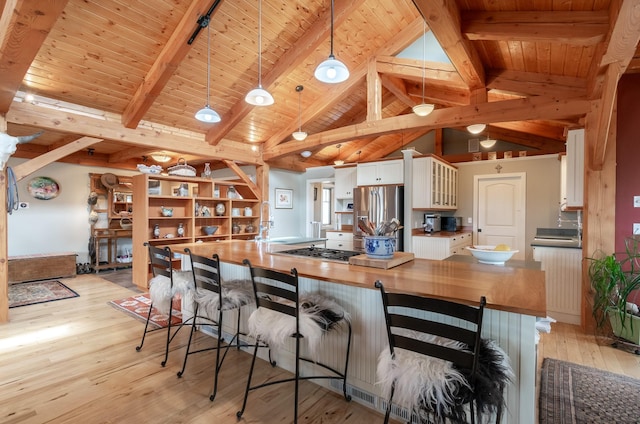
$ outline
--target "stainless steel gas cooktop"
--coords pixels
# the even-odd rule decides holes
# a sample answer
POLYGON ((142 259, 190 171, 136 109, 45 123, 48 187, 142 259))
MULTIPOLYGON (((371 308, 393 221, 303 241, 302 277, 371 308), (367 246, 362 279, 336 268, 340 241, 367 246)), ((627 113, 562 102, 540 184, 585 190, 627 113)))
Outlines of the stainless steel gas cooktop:
POLYGON ((323 248, 313 247, 307 247, 303 248, 299 248, 274 252, 274 254, 282 254, 327 260, 344 262, 348 262, 350 257, 363 254, 363 252, 343 250, 323 248))

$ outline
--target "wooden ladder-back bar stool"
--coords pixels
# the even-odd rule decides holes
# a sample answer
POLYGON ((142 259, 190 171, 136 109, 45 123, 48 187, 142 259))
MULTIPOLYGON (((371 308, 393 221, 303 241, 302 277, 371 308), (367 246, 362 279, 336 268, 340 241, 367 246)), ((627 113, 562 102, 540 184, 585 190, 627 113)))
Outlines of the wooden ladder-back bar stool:
MULTIPOLYGON (((347 378, 352 331, 349 314, 332 299, 319 294, 304 294, 299 292, 298 275, 295 268, 288 273, 252 266, 246 258, 243 262, 249 267, 252 280, 257 309, 251 315, 248 322, 250 335, 257 338, 242 407, 236 414, 239 419, 246 409, 248 395, 250 391, 275 384, 290 382, 294 382, 294 417, 293 422, 297 424, 298 408, 298 389, 300 380, 321 379, 334 379, 342 382, 343 395, 348 402, 352 398, 347 393, 347 378), (295 371, 293 377, 276 380, 268 380, 262 384, 252 385, 252 379, 258 348, 263 347, 273 348, 281 346, 291 337, 295 342, 295 371), (323 336, 328 332, 343 329, 347 329, 346 349, 344 359, 344 367, 342 371, 316 360, 301 355, 301 340, 305 340, 308 352, 313 352, 318 357, 323 336), (305 361, 316 365, 326 370, 327 374, 300 375, 300 361, 305 361)), ((277 364, 271 360, 271 350, 269 358, 272 366, 277 364)))
POLYGON ((457 423, 476 422, 476 414, 480 423, 488 422, 482 418, 494 419, 499 424, 505 402, 504 389, 513 378, 513 373, 505 352, 493 341, 481 338, 482 322, 486 298, 482 296, 477 307, 440 299, 401 293, 386 292, 382 283, 376 280, 375 285, 381 293, 389 343, 389 348, 380 353, 377 369, 378 380, 384 394, 388 395, 384 423, 389 422, 394 396, 397 406, 408 408, 410 423, 414 414, 420 423, 446 423, 447 419, 457 423))
POLYGON ((184 374, 188 357, 193 354, 209 351, 216 350, 216 362, 213 389, 209 400, 214 400, 217 393, 219 373, 225 358, 230 348, 234 347, 239 350, 241 344, 240 335, 241 313, 242 307, 254 303, 254 296, 251 282, 247 280, 235 280, 223 281, 220 274, 220 262, 218 254, 213 254, 211 258, 193 254, 187 247, 185 250, 189 255, 193 279, 193 313, 191 329, 182 368, 177 374, 179 378, 184 374), (211 325, 215 327, 217 333, 216 346, 192 350, 192 341, 197 328, 203 325, 211 325), (221 345, 225 341, 223 335, 223 322, 224 312, 237 311, 234 333, 225 346, 221 345))

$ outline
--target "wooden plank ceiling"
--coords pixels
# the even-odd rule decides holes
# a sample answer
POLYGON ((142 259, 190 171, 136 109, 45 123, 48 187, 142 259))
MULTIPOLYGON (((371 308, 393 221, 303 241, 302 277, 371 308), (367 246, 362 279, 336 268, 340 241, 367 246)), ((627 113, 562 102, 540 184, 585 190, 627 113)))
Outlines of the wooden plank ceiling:
MULTIPOLYGON (((24 135, 43 129, 45 134, 30 144, 19 146, 16 157, 33 158, 87 136, 104 140, 60 159, 69 162, 132 169, 155 151, 168 151, 174 161, 183 156, 192 165, 236 163, 263 164, 295 170, 333 163, 337 158, 352 162, 378 159, 439 128, 461 129, 471 123, 489 123, 492 137, 522 145, 539 154, 563 151, 566 129, 584 126, 585 116, 596 105, 601 115, 599 127, 605 136, 617 81, 623 72, 638 72, 640 25, 638 2, 615 0, 568 0, 563 2, 468 0, 371 0, 335 1, 333 52, 350 70, 350 79, 334 86, 317 81, 313 75, 316 66, 329 56, 331 37, 331 4, 329 0, 262 0, 262 20, 258 19, 258 0, 195 0, 189 1, 149 0, 145 2, 64 0, 17 0, 0 2, 0 111, 11 135, 24 135), (450 59, 450 64, 396 56, 422 36, 424 21, 450 59), (276 101, 271 107, 254 107, 243 101, 247 92, 258 85, 259 79, 276 101), (203 124, 193 114, 208 102, 222 117, 218 124, 203 124), (428 117, 416 117, 410 107, 422 101, 423 77, 425 101, 436 104, 436 110, 428 117), (303 141, 292 141, 291 133, 300 127, 310 135, 303 141), (207 97, 207 33, 211 44, 209 90, 207 97), (211 10, 209 29, 198 25, 211 10), (298 154, 306 149, 313 153, 306 160, 298 154), (304 85, 301 96, 294 88, 304 85)), ((452 161, 469 160, 469 155, 457 155, 452 161)))

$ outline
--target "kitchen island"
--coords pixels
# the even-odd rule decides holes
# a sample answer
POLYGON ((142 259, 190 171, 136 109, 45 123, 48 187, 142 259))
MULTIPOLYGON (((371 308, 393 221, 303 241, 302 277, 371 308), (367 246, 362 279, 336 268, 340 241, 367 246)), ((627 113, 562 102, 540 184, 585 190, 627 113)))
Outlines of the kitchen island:
MULTIPOLYGON (((487 299, 482 336, 496 340, 509 356, 515 375, 514 383, 507 388, 507 406, 502 423, 535 423, 535 399, 536 359, 535 318, 546 316, 544 272, 538 270, 446 261, 437 261, 418 259, 390 269, 375 268, 272 254, 268 244, 236 240, 222 242, 175 244, 170 246, 176 254, 187 247, 196 254, 207 256, 217 253, 222 261, 222 279, 249 278, 249 271, 241 262, 246 258, 254 265, 286 272, 295 267, 299 273, 301 290, 316 290, 335 298, 352 314, 353 338, 351 361, 347 383, 354 400, 381 411, 385 408, 376 383, 376 367, 378 354, 386 347, 386 332, 380 295, 373 283, 380 279, 387 290, 427 295, 477 305, 482 295, 487 299)), ((330 365, 339 366, 340 362, 337 352, 343 351, 342 338, 329 336, 324 344, 330 365)), ((291 350, 277 352, 278 365, 291 370, 293 365, 291 350)), ((339 392, 339 387, 326 386, 339 392)))

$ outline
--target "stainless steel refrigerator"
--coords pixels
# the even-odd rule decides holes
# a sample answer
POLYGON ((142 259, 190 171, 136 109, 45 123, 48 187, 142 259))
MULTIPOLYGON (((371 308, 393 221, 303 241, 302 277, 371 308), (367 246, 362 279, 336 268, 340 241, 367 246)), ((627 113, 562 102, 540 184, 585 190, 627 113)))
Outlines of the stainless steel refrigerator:
MULTIPOLYGON (((385 186, 373 186, 355 187, 354 192, 353 246, 355 251, 364 251, 364 243, 363 236, 366 235, 358 226, 359 220, 366 219, 376 226, 385 221, 388 222, 397 217, 403 227, 404 205, 404 187, 399 185, 387 185, 385 186)), ((403 229, 396 231, 395 240, 396 251, 403 251, 403 229)))

